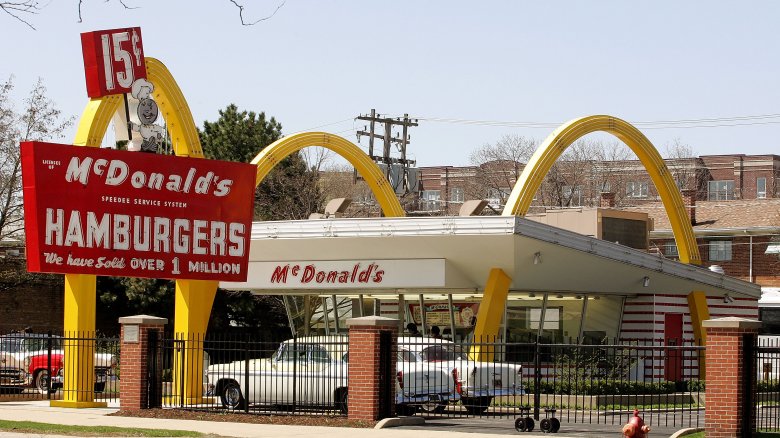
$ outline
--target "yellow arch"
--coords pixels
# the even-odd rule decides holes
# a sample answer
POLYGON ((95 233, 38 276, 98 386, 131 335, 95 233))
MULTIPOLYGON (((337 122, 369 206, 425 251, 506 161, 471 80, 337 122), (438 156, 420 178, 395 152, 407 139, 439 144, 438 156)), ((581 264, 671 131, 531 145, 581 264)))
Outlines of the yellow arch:
MULTIPOLYGON (((539 187, 554 163, 573 142, 587 134, 598 131, 610 133, 628 145, 637 156, 649 174, 660 196, 670 221, 678 249, 680 262, 700 265, 701 260, 692 227, 678 189, 665 163, 651 142, 637 129, 629 123, 618 118, 606 115, 595 115, 575 119, 564 124, 550 134, 541 146, 537 149, 517 181, 503 211, 502 215, 522 215, 526 214, 539 187)), ((489 281, 480 306, 494 310, 479 318, 486 319, 486 325, 476 325, 475 336, 496 336, 501 318, 500 312, 506 299, 505 287, 492 286, 489 281)), ((702 329, 701 322, 709 318, 706 296, 702 291, 692 291, 688 296, 689 308, 695 337, 706 344, 706 332, 702 329)))
POLYGON ((403 217, 405 213, 398 200, 393 189, 377 165, 356 145, 337 135, 321 132, 307 132, 292 135, 280 139, 263 149, 250 163, 257 165, 256 184, 258 186, 271 170, 275 166, 286 157, 308 146, 318 146, 330 149, 349 161, 366 181, 376 198, 386 217, 403 217))
POLYGON ((554 163, 573 142, 585 135, 598 131, 610 133, 625 143, 636 154, 653 181, 669 218, 678 249, 680 262, 700 265, 701 260, 692 227, 684 206, 683 201, 675 182, 662 158, 650 141, 636 128, 627 122, 618 118, 606 115, 595 115, 575 119, 564 124, 548 136, 529 161, 510 194, 502 215, 526 215, 535 194, 554 163))
MULTIPOLYGON (((146 57, 147 78, 155 85, 154 97, 166 122, 176 155, 202 158, 203 154, 196 126, 183 94, 169 71, 162 62, 154 58, 146 57)), ((201 338, 205 333, 218 282, 198 280, 176 280, 176 289, 174 330, 181 339, 201 338)), ((65 278, 64 329, 65 333, 94 333, 95 327, 96 285, 94 275, 67 274, 65 278)), ((69 369, 85 370, 75 374, 75 379, 66 379, 63 400, 50 402, 54 406, 85 408, 106 405, 94 402, 92 354, 89 349, 79 344, 65 349, 65 360, 69 369)), ((99 147, 114 114, 119 110, 123 100, 120 94, 90 100, 82 114, 74 141, 75 146, 99 147)), ((202 397, 201 383, 202 375, 202 349, 187 347, 191 353, 180 366, 184 368, 185 394, 186 399, 198 399, 202 397)), ((173 388, 181 388, 180 384, 175 382, 173 388)), ((181 373, 174 373, 178 381, 181 373)))

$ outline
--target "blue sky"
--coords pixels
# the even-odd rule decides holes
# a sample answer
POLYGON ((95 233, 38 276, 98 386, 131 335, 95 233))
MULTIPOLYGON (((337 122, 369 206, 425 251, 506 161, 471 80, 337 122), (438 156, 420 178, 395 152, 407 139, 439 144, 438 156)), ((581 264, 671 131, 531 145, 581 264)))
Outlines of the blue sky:
MULTIPOLYGON (((287 0, 275 16, 254 26, 240 26, 238 10, 229 2, 124 0, 139 9, 126 10, 116 1, 86 1, 82 8, 83 22, 78 24, 77 0, 61 0, 47 4, 38 15, 28 18, 37 31, 0 14, 0 36, 5 43, 0 64, 0 81, 14 74, 20 100, 39 76, 43 78, 52 97, 66 114, 79 116, 87 101, 79 33, 93 30, 141 26, 146 54, 161 60, 171 70, 188 100, 197 125, 218 118, 218 110, 233 102, 245 110, 263 111, 279 119, 286 134, 318 127, 355 141, 356 116, 373 108, 384 114, 471 120, 559 123, 583 115, 607 113, 633 122, 768 115, 776 117, 739 121, 750 125, 663 129, 640 128, 660 150, 677 138, 699 154, 742 153, 753 154, 780 153, 776 138, 780 136, 780 2, 579 1, 375 1, 287 0)), ((411 133, 410 155, 421 165, 467 165, 471 151, 508 133, 543 139, 554 129, 551 124, 536 128, 423 121, 411 133)), ((247 20, 268 16, 282 1, 244 1, 247 20)), ((75 127, 63 141, 72 140, 75 127)), ((734 124, 721 121, 704 125, 734 124)))

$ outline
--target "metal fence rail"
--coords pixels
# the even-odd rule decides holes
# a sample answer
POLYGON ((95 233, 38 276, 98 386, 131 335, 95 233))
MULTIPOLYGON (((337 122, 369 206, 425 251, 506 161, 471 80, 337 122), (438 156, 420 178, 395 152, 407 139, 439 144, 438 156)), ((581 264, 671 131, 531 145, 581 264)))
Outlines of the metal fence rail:
MULTIPOLYGON (((640 409, 647 424, 668 427, 699 427, 703 425, 703 402, 704 382, 700 378, 699 367, 705 349, 693 342, 649 340, 593 344, 544 342, 540 339, 529 342, 502 343, 491 340, 458 345, 445 340, 417 337, 400 337, 395 344, 386 339, 382 346, 395 345, 396 368, 383 370, 388 378, 373 382, 382 395, 394 386, 395 399, 389 401, 400 415, 423 415, 433 417, 488 417, 517 419, 520 426, 550 427, 556 423, 588 423, 621 425, 627 422, 635 409, 640 409)), ((237 412, 333 415, 345 415, 347 408, 348 381, 347 370, 349 361, 362 359, 348 356, 347 336, 327 336, 296 338, 281 343, 234 336, 211 335, 206 338, 167 335, 155 344, 161 358, 159 366, 152 367, 162 381, 163 407, 228 410, 237 412), (186 383, 193 379, 203 386, 189 394, 186 383)), ((385 354, 382 363, 390 363, 385 354)))
POLYGON ((752 355, 755 360, 757 372, 754 391, 747 392, 754 397, 750 406, 755 408, 755 419, 753 423, 755 431, 780 431, 780 336, 759 336, 757 344, 749 347, 747 354, 752 355))
POLYGON ((311 338, 293 339, 282 343, 237 336, 169 336, 164 336, 157 344, 161 350, 162 360, 158 368, 162 381, 162 406, 190 409, 217 409, 237 412, 342 415, 347 412, 347 337, 311 338), (204 383, 198 394, 187 394, 187 379, 204 383), (199 381, 196 373, 203 373, 199 381))
POLYGON ((652 425, 697 427, 703 424, 703 403, 704 383, 699 376, 699 359, 704 355, 704 348, 692 342, 628 341, 585 345, 575 341, 568 343, 547 343, 539 341, 516 343, 479 342, 461 345, 421 338, 403 338, 399 343, 399 372, 404 372, 404 392, 410 394, 431 394, 430 401, 402 409, 406 413, 419 413, 430 416, 471 416, 516 417, 520 427, 533 425, 539 430, 540 423, 548 427, 557 422, 609 424, 625 424, 636 408, 640 410, 646 422, 652 425), (436 370, 445 369, 453 376, 454 395, 444 404, 431 383, 436 370), (418 387, 409 388, 411 379, 405 375, 407 368, 413 372, 416 366, 418 373, 427 374, 427 379, 416 379, 418 387), (434 351, 441 345, 451 349, 451 354, 442 356, 434 351), (474 351, 489 352, 488 358, 475 356, 474 351))
POLYGON ((68 399, 72 400, 92 398, 97 401, 119 400, 119 338, 96 337, 94 333, 70 332, 61 335, 50 332, 45 334, 27 333, 13 333, 0 336, 0 400, 31 400, 42 399, 53 400, 68 399), (91 367, 94 384, 78 388, 65 382, 74 382, 78 379, 85 380, 89 377, 88 363, 91 367), (73 357, 65 361, 65 351, 82 351, 83 363, 73 357))

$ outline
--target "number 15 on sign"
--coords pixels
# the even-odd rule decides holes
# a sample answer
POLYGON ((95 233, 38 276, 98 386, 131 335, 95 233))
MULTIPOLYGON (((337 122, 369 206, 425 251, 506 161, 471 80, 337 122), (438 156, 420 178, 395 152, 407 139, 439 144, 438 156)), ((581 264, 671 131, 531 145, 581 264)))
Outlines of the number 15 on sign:
POLYGON ((135 79, 146 78, 146 69, 140 27, 95 31, 81 34, 87 91, 89 98, 99 98, 107 95, 129 93, 135 79))

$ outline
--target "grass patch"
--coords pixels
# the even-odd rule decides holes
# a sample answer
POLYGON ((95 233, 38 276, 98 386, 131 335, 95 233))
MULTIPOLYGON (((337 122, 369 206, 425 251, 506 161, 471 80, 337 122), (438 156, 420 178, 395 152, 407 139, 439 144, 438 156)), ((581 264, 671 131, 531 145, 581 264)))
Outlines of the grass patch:
POLYGON ((207 436, 202 433, 193 431, 157 429, 132 428, 105 426, 79 426, 52 424, 27 421, 20 421, 0 420, 0 430, 21 433, 28 433, 51 434, 81 436, 110 436, 133 437, 202 437, 207 436))

